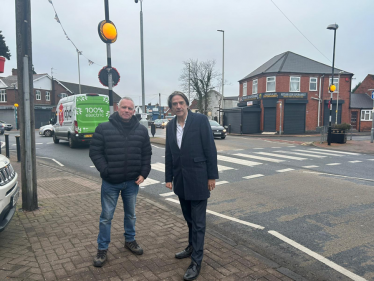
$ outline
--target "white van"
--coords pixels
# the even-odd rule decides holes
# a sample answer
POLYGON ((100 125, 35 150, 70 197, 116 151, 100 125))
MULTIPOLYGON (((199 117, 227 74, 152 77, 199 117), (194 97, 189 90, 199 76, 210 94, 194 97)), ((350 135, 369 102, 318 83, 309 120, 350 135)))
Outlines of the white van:
POLYGON ((54 127, 53 140, 55 144, 58 144, 60 140, 65 140, 69 142, 69 146, 73 148, 79 143, 88 143, 92 138, 96 128, 100 123, 107 122, 109 119, 110 114, 109 103, 109 97, 105 95, 93 94, 78 94, 61 99, 56 108, 56 116, 53 127, 54 127))

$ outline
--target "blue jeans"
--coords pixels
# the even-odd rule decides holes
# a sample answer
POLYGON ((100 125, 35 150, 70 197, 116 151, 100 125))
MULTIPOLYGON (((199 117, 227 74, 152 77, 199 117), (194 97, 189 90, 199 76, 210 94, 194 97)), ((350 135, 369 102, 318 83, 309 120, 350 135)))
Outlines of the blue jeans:
POLYGON ((135 224, 136 220, 135 211, 136 200, 139 189, 139 187, 134 180, 128 181, 118 184, 112 184, 102 179, 101 194, 101 199, 102 211, 100 216, 99 233, 97 241, 99 250, 109 249, 108 248, 110 242, 111 228, 111 223, 117 203, 119 195, 120 193, 122 198, 124 211, 124 237, 127 242, 131 242, 135 240, 135 224))

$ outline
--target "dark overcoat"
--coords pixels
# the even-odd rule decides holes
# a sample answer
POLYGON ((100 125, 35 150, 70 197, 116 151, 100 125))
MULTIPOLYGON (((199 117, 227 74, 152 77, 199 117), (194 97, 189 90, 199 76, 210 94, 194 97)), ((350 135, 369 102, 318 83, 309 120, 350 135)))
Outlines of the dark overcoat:
POLYGON ((174 190, 176 195, 186 200, 205 200, 210 197, 210 192, 208 188, 208 179, 219 179, 217 164, 217 153, 212 131, 208 119, 204 114, 193 113, 189 110, 183 134, 181 148, 178 147, 176 134, 177 116, 167 124, 165 155, 165 182, 173 182, 174 190))

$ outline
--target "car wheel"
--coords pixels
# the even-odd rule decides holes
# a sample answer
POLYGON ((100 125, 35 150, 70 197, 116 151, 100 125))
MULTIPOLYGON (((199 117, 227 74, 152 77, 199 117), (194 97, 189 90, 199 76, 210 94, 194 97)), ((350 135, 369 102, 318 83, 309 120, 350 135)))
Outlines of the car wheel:
POLYGON ((221 139, 225 139, 227 137, 225 136, 221 136, 221 139))
POLYGON ((74 141, 73 140, 69 135, 69 147, 71 148, 75 148, 76 146, 76 142, 74 141))
POLYGON ((50 130, 46 130, 44 133, 45 136, 47 137, 51 137, 52 133, 50 130))
POLYGON ((57 138, 55 134, 53 136, 53 141, 56 145, 57 144, 59 143, 59 139, 57 138))

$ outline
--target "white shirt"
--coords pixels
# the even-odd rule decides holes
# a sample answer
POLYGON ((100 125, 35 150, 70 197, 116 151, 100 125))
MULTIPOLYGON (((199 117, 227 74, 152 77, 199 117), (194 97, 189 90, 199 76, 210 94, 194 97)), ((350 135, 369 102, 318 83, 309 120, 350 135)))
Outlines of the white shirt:
MULTIPOLYGON (((183 127, 178 123, 178 119, 176 119, 177 127, 177 143, 179 148, 181 148, 182 141, 184 130, 188 115, 188 112, 187 115, 183 125, 183 127)), ((176 116, 175 118, 177 118, 176 116)))

